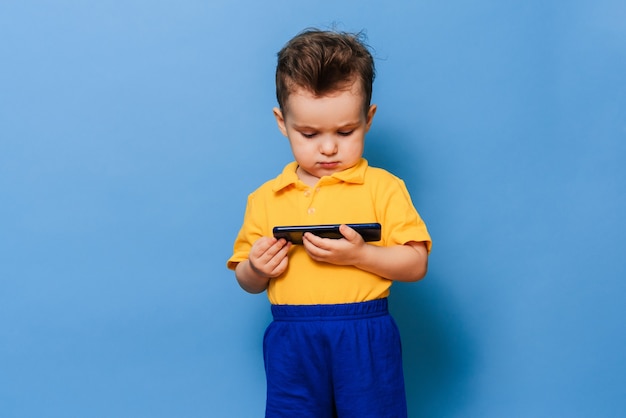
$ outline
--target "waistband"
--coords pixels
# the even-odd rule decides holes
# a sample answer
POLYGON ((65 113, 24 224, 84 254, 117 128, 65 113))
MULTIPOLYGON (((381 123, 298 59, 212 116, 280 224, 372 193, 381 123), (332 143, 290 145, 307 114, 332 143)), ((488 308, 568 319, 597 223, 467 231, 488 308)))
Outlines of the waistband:
POLYGON ((271 310, 275 321, 325 321, 355 319, 360 319, 388 315, 388 298, 383 298, 370 301, 354 303, 340 304, 306 305, 271 305, 271 310))

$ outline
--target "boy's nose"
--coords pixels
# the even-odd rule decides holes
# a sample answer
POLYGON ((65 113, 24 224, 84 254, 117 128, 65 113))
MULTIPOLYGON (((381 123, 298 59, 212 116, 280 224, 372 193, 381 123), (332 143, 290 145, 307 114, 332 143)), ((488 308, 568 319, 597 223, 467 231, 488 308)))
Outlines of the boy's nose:
POLYGON ((323 140, 320 146, 320 152, 325 155, 334 155, 337 151, 337 142, 331 138, 328 138, 323 140))

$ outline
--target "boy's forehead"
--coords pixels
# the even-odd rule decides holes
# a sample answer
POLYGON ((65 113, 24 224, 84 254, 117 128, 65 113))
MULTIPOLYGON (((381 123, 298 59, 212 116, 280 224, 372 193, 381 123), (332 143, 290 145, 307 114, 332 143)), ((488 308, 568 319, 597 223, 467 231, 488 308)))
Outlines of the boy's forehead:
POLYGON ((364 115, 363 108, 363 96, 357 92, 350 90, 341 90, 335 91, 322 95, 317 95, 307 90, 302 89, 291 94, 286 104, 286 109, 283 110, 283 117, 290 119, 290 125, 302 127, 307 126, 340 125, 344 126, 359 123, 362 121, 364 115))
POLYGON ((317 93, 308 88, 301 86, 293 86, 290 90, 283 111, 289 110, 290 104, 295 101, 300 102, 305 101, 310 103, 315 102, 327 102, 330 100, 337 99, 341 100, 352 99, 358 104, 360 110, 363 106, 363 102, 365 99, 365 95, 359 83, 353 82, 328 91, 317 93))
POLYGON ((322 91, 317 91, 309 86, 296 84, 297 83, 290 83, 288 91, 288 96, 294 95, 301 95, 310 96, 318 98, 338 96, 344 92, 349 92, 355 95, 359 95, 364 97, 364 92, 362 86, 362 84, 358 78, 353 77, 322 91))

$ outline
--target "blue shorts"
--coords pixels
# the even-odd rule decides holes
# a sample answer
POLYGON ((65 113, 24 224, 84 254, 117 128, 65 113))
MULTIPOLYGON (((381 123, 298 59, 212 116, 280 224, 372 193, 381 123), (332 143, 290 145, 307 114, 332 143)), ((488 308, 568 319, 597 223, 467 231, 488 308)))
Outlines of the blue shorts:
POLYGON ((264 338, 264 355, 267 384, 266 417, 307 417, 322 418, 339 417, 378 418, 407 417, 407 412, 399 333, 395 322, 388 311, 386 298, 367 302, 333 305, 272 305, 273 321, 267 328, 264 338))

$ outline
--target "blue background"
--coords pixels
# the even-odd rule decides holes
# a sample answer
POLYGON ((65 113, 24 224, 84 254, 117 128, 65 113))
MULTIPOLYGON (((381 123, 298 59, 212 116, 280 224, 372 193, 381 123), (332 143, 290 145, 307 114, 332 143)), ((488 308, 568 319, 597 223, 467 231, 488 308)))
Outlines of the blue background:
POLYGON ((308 25, 366 32, 378 60, 374 99, 380 108, 366 142, 366 158, 404 178, 434 239, 429 275, 422 283, 393 285, 392 306, 403 336, 410 413, 414 417, 617 417, 626 415, 626 244, 626 3, 618 0, 580 1, 360 1, 270 2, 106 0, 96 2, 3 0, 0 5, 0 415, 4 417, 261 417, 265 391, 260 339, 270 318, 266 296, 243 293, 225 266, 243 214, 247 193, 275 175, 292 156, 273 119, 275 54, 288 39, 308 25))

